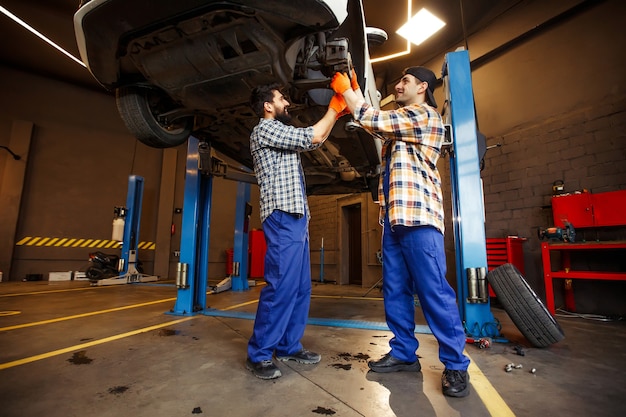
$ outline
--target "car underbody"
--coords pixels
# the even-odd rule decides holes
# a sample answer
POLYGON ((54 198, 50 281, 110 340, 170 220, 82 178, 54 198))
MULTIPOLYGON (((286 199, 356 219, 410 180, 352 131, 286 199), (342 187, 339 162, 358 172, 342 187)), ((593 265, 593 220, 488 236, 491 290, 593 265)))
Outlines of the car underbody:
MULTIPOLYGON (((82 56, 94 76, 104 87, 115 92, 119 113, 131 133, 142 142, 153 147, 163 148, 181 145, 191 135, 251 170, 252 162, 249 146, 249 134, 258 121, 249 104, 250 91, 257 85, 275 82, 282 84, 290 104, 289 111, 296 126, 310 126, 322 117, 333 94, 328 84, 335 71, 349 71, 353 66, 365 95, 372 105, 377 106, 379 98, 374 85, 360 0, 347 0, 347 17, 341 22, 324 1, 310 0, 295 5, 281 1, 180 1, 176 5, 149 11, 151 1, 134 1, 138 8, 134 15, 124 1, 92 0, 79 9, 75 18, 77 37, 82 56)), ((319 149, 301 154, 308 194, 338 194, 373 190, 376 186, 380 161, 380 144, 356 125, 348 114, 337 122, 329 138, 319 149)))

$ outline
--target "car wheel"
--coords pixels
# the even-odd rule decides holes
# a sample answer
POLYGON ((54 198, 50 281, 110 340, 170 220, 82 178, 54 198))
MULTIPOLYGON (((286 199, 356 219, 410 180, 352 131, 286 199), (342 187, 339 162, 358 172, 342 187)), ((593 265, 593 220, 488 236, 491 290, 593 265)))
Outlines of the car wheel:
POLYGON ((116 101, 119 113, 126 126, 137 139, 148 146, 156 148, 167 148, 177 146, 185 142, 191 133, 194 120, 189 116, 177 118, 169 123, 162 123, 160 115, 175 109, 175 104, 164 94, 153 88, 133 86, 125 86, 116 89, 116 101))
POLYGON ((488 273, 487 278, 498 300, 519 330, 533 346, 541 348, 546 347, 563 339, 565 335, 559 325, 514 265, 509 263, 499 266, 488 273))

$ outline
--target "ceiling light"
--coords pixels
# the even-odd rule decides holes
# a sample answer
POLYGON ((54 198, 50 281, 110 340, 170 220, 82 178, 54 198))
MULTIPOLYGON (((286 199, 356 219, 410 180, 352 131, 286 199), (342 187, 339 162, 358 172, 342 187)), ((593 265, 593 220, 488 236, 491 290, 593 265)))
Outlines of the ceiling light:
POLYGON ((395 32, 416 45, 419 45, 443 27, 446 24, 423 7, 418 13, 417 13, 399 29, 395 32))
MULTIPOLYGON (((380 62, 407 55, 411 53, 411 42, 407 40, 406 49, 403 51, 380 57, 371 58, 370 62, 373 64, 379 62, 380 62)), ((407 19, 410 19, 412 12, 411 13, 412 7, 412 0, 407 0, 407 19)))
POLYGON ((68 57, 73 60, 81 66, 86 67, 84 63, 48 38, 21 19, 2 6, 0 6, 0 13, 4 14, 29 31, 68 57))

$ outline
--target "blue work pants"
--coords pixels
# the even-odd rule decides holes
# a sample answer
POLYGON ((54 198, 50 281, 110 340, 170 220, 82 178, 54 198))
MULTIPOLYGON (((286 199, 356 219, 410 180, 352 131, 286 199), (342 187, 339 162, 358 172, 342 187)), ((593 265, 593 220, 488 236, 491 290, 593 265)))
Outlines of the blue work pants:
POLYGON ((267 245, 264 269, 265 286, 261 291, 252 336, 248 344, 248 356, 253 363, 271 359, 274 352, 279 356, 291 355, 303 349, 301 342, 308 318, 312 285, 311 281, 308 224, 307 216, 299 216, 276 210, 262 223, 267 245))
POLYGON ((454 291, 446 280, 446 264, 443 234, 435 228, 430 226, 415 227, 395 226, 391 229, 388 221, 385 221, 382 246, 383 262, 383 290, 385 311, 387 323, 394 335, 390 342, 392 356, 403 361, 412 362, 417 359, 416 351, 419 343, 415 335, 415 306, 413 294, 417 294, 426 320, 439 345, 439 358, 448 370, 466 370, 470 361, 463 353, 466 341, 454 291))

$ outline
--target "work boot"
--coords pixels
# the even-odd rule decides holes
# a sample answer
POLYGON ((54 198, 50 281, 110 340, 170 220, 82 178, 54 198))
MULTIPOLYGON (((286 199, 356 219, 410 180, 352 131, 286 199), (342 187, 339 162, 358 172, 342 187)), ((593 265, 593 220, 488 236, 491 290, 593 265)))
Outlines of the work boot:
POLYGON ((292 360, 304 364, 316 364, 321 361, 321 357, 318 353, 312 352, 304 349, 291 355, 276 355, 276 358, 281 361, 287 361, 292 360))
POLYGON ((246 363, 246 368, 250 371, 257 377, 265 380, 278 378, 282 376, 281 372, 272 360, 265 360, 255 363, 250 360, 250 358, 247 358, 246 363))
POLYGON ((469 393, 469 389, 468 385, 469 379, 469 374, 463 370, 453 370, 445 369, 442 378, 442 390, 444 395, 452 397, 466 397, 469 393))
POLYGON ((376 361, 372 361, 368 362, 368 365, 371 370, 375 372, 383 373, 400 371, 417 372, 421 371, 421 365, 418 359, 413 362, 407 362, 397 359, 390 354, 392 353, 387 353, 380 359, 376 361))

